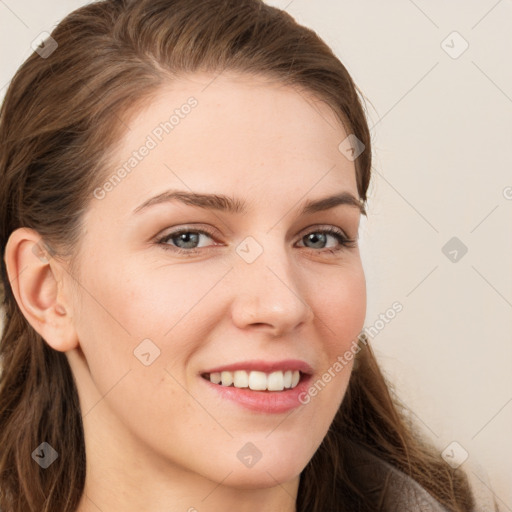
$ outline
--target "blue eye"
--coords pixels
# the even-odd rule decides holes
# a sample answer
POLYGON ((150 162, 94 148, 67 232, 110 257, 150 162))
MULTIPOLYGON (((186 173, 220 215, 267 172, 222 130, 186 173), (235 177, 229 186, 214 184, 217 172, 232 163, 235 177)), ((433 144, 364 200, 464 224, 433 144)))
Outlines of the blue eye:
POLYGON ((212 238, 207 232, 199 230, 183 230, 171 233, 163 238, 161 241, 162 242, 171 240, 174 243, 182 243, 185 245, 177 248, 182 249, 191 249, 193 250, 197 248, 190 245, 190 244, 194 245, 198 243, 201 235, 205 235, 210 238, 212 238))
POLYGON ((332 249, 328 248, 320 248, 320 250, 329 252, 334 253, 341 250, 345 248, 355 248, 357 245, 357 241, 349 238, 344 235, 341 231, 335 228, 330 227, 330 228, 312 231, 306 235, 302 237, 302 240, 307 240, 316 244, 319 239, 321 244, 326 243, 327 238, 330 236, 336 239, 340 245, 332 249), (320 237, 317 235, 321 235, 320 237))
MULTIPOLYGON (((189 256, 197 254, 201 248, 197 246, 202 235, 212 239, 214 238, 213 234, 206 230, 202 230, 186 228, 182 228, 166 235, 157 240, 157 244, 161 245, 167 250, 171 250, 177 254, 181 254, 189 256)), ((338 246, 333 248, 316 247, 308 248, 315 252, 336 253, 346 248, 353 248, 357 247, 357 240, 350 239, 344 235, 342 231, 332 227, 325 229, 318 229, 311 231, 302 237, 300 240, 322 245, 327 244, 328 237, 332 237, 338 242, 338 246)), ((204 247, 205 250, 211 249, 212 245, 204 247)))

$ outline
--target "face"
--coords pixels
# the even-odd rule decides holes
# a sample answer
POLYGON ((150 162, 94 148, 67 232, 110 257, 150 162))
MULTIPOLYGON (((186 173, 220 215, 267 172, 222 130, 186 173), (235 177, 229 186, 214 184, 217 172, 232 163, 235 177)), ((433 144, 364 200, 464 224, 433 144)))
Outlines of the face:
POLYGON ((340 369, 334 363, 349 349, 363 327, 366 308, 365 281, 357 241, 361 212, 347 197, 358 198, 354 164, 337 149, 347 134, 328 107, 302 92, 260 79, 225 73, 212 82, 214 75, 190 75, 164 89, 129 122, 130 130, 112 153, 112 166, 106 180, 96 190, 85 216, 77 276, 79 284, 72 299, 79 349, 67 352, 79 389, 86 437, 100 431, 106 449, 138 450, 152 464, 167 471, 185 470, 217 482, 229 475, 229 485, 244 487, 271 486, 298 476, 321 443, 345 394, 353 362, 340 369), (307 204, 341 193, 344 199, 328 208, 305 208, 307 204), (331 381, 308 393, 330 368, 331 381), (183 194, 201 194, 194 201, 183 194))

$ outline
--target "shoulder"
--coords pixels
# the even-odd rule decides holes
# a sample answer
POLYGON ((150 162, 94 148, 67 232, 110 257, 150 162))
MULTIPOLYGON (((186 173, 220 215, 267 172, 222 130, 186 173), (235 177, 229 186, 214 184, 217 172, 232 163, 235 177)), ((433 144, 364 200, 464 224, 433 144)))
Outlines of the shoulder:
POLYGON ((413 479, 387 462, 369 452, 361 447, 357 447, 356 451, 352 453, 349 471, 355 473, 358 483, 367 496, 375 503, 379 505, 378 512, 450 512, 417 482, 413 479))

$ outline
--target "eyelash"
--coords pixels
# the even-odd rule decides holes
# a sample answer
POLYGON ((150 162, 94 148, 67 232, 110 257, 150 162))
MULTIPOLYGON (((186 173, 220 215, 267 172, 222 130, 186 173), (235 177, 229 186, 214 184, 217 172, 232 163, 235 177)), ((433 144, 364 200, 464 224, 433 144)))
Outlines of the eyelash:
MULTIPOLYGON (((213 239, 215 238, 213 233, 204 229, 191 229, 183 228, 167 234, 164 236, 156 240, 157 244, 162 246, 165 250, 169 250, 180 255, 193 256, 202 250, 209 249, 207 248, 200 248, 184 249, 171 245, 166 242, 184 233, 204 234, 213 239)), ((357 240, 347 238, 341 231, 333 227, 328 228, 312 230, 301 237, 301 240, 308 235, 314 233, 328 234, 336 238, 340 244, 340 247, 333 249, 329 248, 323 249, 312 249, 305 247, 311 251, 323 253, 336 254, 341 251, 348 248, 355 248, 357 245, 357 240)))

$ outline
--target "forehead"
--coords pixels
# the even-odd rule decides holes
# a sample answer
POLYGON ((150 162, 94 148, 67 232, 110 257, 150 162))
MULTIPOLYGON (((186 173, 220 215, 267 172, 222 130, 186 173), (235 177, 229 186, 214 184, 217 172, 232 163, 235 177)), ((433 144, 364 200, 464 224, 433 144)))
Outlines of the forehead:
POLYGON ((311 189, 313 195, 349 189, 356 195, 355 165, 340 152, 339 145, 348 135, 329 106, 306 92, 260 77, 224 73, 219 76, 208 74, 194 74, 170 82, 160 89, 150 101, 146 101, 128 123, 129 129, 113 152, 106 179, 124 167, 121 180, 116 179, 106 198, 114 206, 113 200, 121 210, 130 201, 138 201, 169 188, 207 192, 229 193, 236 190, 236 195, 263 192, 271 199, 273 189, 278 199, 286 191, 295 196, 306 194, 311 189))

